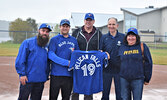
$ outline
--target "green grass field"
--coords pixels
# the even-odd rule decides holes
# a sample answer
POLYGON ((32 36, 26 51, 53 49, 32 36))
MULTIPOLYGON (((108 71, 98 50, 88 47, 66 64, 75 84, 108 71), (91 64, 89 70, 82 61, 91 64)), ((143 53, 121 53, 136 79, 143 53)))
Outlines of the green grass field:
POLYGON ((152 55, 153 63, 156 64, 163 65, 167 65, 167 49, 150 49, 151 55, 152 55))
POLYGON ((147 46, 154 47, 156 47, 167 48, 167 43, 147 43, 147 46))
MULTIPOLYGON (((20 45, 21 44, 17 44, 5 43, 0 43, 0 56, 17 56, 20 45)), ((150 49, 150 51, 152 56, 153 62, 154 64, 167 65, 167 49, 150 49)))
POLYGON ((0 43, 0 56, 17 56, 20 45, 20 44, 4 43, 0 43))

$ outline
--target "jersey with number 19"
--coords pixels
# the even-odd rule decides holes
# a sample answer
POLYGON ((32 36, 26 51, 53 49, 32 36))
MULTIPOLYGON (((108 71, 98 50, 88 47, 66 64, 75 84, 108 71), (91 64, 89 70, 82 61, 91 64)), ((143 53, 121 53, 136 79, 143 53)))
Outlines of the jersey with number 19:
POLYGON ((107 58, 107 54, 103 52, 97 51, 84 51, 77 50, 73 51, 71 58, 70 66, 69 70, 73 69, 73 92, 76 93, 90 95, 94 93, 97 93, 102 91, 103 89, 103 66, 105 66, 106 67, 108 62, 107 58))

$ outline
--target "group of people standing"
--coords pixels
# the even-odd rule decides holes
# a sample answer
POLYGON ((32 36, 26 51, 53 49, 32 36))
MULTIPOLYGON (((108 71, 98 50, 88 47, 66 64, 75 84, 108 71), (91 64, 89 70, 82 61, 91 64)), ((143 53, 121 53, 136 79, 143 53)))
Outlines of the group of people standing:
MULTIPOLYGON (((94 26, 95 20, 93 13, 86 13, 84 20, 84 25, 77 29, 72 32, 72 37, 69 33, 70 27, 70 21, 66 19, 61 20, 60 25, 60 33, 52 38, 49 43, 49 32, 52 31, 51 27, 45 23, 40 26, 38 31, 38 35, 32 38, 23 41, 20 47, 18 55, 15 64, 16 70, 19 75, 20 84, 20 88, 18 100, 28 100, 29 97, 32 100, 41 100, 44 85, 47 80, 50 80, 49 100, 58 100, 59 91, 61 90, 62 100, 79 100, 79 94, 73 92, 73 82, 72 71, 67 71, 70 65, 70 61, 71 55, 74 50, 89 51, 96 50, 100 50, 108 55, 108 66, 105 68, 103 68, 103 87, 102 96, 101 100, 109 100, 110 91, 111 87, 112 80, 114 79, 115 90, 116 96, 116 100, 131 100, 133 97, 133 100, 142 100, 143 84, 147 85, 151 79, 152 71, 152 60, 151 55, 149 49, 145 43, 141 43, 139 34, 136 28, 129 28, 128 32, 125 34, 118 32, 118 23, 117 19, 113 17, 108 19, 108 23, 107 25, 109 30, 107 34, 103 35, 99 29, 94 26)), ((93 94, 89 95, 84 95, 84 100, 93 100, 93 94)))

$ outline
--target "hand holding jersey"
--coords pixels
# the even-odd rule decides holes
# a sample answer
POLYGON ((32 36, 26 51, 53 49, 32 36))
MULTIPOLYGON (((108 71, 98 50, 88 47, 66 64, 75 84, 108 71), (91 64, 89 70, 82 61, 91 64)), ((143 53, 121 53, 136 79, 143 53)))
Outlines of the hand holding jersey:
POLYGON ((107 54, 108 60, 110 59, 110 56, 108 52, 104 52, 107 54))
MULTIPOLYGON (((107 54, 108 60, 110 59, 110 56, 108 52, 104 52, 107 54)), ((98 50, 102 52, 104 51, 102 50, 98 50)))

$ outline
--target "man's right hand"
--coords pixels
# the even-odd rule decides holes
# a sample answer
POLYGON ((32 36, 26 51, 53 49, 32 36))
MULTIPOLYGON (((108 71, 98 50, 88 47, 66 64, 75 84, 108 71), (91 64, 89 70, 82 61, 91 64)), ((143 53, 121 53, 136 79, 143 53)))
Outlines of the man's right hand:
POLYGON ((27 76, 21 76, 20 79, 20 81, 22 85, 26 85, 27 80, 28 82, 27 76))

